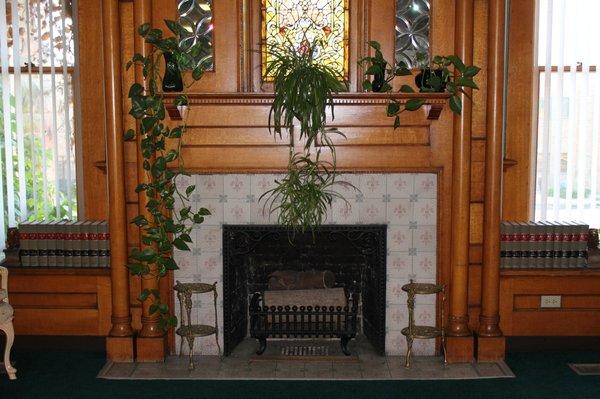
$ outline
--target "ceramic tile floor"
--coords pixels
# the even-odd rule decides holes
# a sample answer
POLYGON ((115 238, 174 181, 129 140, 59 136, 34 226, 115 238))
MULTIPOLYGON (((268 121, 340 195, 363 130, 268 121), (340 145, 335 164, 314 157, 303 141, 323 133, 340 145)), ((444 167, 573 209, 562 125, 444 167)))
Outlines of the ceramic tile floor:
POLYGON ((355 342, 351 349, 358 354, 358 362, 284 360, 286 361, 266 360, 255 360, 251 358, 256 345, 254 340, 246 339, 239 345, 231 356, 223 358, 215 356, 194 356, 196 366, 194 370, 188 370, 188 356, 171 356, 163 363, 120 363, 108 362, 98 375, 99 378, 116 379, 237 379, 330 380, 427 379, 461 379, 506 378, 515 376, 504 362, 455 364, 444 366, 441 357, 414 357, 411 369, 404 368, 404 356, 380 356, 374 353, 369 344, 363 341, 355 342))

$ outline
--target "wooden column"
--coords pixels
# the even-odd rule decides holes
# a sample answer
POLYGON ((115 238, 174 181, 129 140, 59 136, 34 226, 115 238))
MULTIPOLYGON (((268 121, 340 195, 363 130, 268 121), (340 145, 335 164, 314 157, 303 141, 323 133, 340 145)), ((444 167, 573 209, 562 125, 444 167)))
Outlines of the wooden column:
POLYGON ((485 183, 483 261, 481 281, 481 309, 478 333, 478 360, 496 360, 504 357, 504 340, 499 325, 499 275, 500 253, 500 227, 502 200, 502 166, 503 156, 502 139, 504 71, 504 46, 505 0, 489 0, 488 39, 487 122, 485 176, 485 183))
POLYGON ((131 320, 129 294, 129 273, 126 265, 128 260, 127 247, 127 224, 125 190, 124 156, 122 122, 121 57, 119 10, 118 0, 104 0, 102 4, 102 14, 104 37, 105 102, 107 145, 107 169, 108 181, 110 241, 111 259, 112 327, 107 338, 107 356, 110 360, 119 361, 133 361, 133 331, 131 325, 131 320))
MULTIPOLYGON (((150 314, 150 307, 154 302, 154 298, 151 294, 147 300, 142 303, 142 315, 141 317, 142 327, 138 334, 136 342, 137 356, 136 360, 142 362, 163 361, 166 353, 166 343, 164 330, 159 327, 159 313, 150 314)), ((149 0, 134 0, 134 24, 136 31, 138 27, 144 23, 152 23, 152 2, 149 0)), ((142 136, 138 134, 137 138, 138 142, 137 163, 137 175, 139 183, 149 183, 149 176, 143 166, 144 159, 140 149, 141 140, 142 136)), ((150 276, 142 277, 141 284, 142 290, 159 290, 158 279, 154 276, 157 271, 155 265, 151 270, 150 276)), ((134 51, 145 56, 150 54, 151 49, 149 45, 145 43, 143 38, 136 34, 134 44, 134 51)), ((140 192, 138 199, 138 204, 139 214, 143 215, 149 220, 153 217, 147 210, 146 205, 148 198, 145 192, 140 192)), ((142 84, 147 91, 148 85, 143 78, 142 67, 136 65, 135 72, 135 78, 136 82, 142 84)))
MULTIPOLYGON (((471 126, 472 108, 471 100, 466 96, 462 94, 462 114, 454 116, 452 173, 453 177, 452 193, 451 262, 450 303, 447 349, 449 362, 458 362, 469 361, 473 360, 474 348, 473 336, 468 326, 468 275, 469 253, 470 209, 471 126)), ((455 54, 461 58, 466 65, 471 65, 473 60, 473 14, 474 0, 457 0, 455 12, 455 54)))

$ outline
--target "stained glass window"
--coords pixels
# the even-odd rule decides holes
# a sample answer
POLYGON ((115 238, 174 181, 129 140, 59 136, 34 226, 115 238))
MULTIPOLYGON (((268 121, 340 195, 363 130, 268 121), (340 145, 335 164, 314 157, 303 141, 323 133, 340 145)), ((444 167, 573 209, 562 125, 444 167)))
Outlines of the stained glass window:
POLYGON ((395 50, 396 62, 404 61, 410 67, 414 67, 417 52, 428 53, 429 49, 430 9, 430 0, 396 0, 396 14, 395 33, 396 39, 395 50))
POLYGON ((349 23, 348 10, 348 0, 263 0, 263 24, 262 28, 263 50, 263 77, 269 78, 265 76, 266 68, 270 61, 269 48, 275 45, 284 43, 288 41, 301 52, 306 44, 318 39, 322 40, 323 48, 315 49, 315 57, 325 64, 334 67, 344 79, 348 79, 348 27, 349 23))

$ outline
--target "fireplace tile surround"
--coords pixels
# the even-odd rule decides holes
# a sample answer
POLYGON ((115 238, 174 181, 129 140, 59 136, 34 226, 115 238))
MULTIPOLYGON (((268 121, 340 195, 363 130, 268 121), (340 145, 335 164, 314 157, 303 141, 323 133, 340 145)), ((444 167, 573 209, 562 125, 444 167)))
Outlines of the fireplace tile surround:
MULTIPOLYGON (((437 175, 432 173, 358 173, 341 175, 340 180, 348 181, 359 188, 360 192, 339 187, 349 204, 339 201, 334 202, 325 224, 388 224, 387 246, 386 353, 390 355, 403 355, 407 347, 400 330, 408 324, 408 312, 406 306, 406 295, 400 288, 412 278, 424 282, 436 282, 437 266, 437 175)), ((218 282, 219 330, 223 330, 223 306, 222 279, 223 271, 222 240, 224 224, 274 224, 277 216, 263 212, 263 203, 258 200, 263 193, 273 187, 275 179, 280 178, 281 174, 200 174, 179 177, 178 183, 182 188, 192 183, 197 187, 191 199, 193 208, 201 206, 208 208, 213 214, 194 229, 192 251, 176 251, 175 258, 180 268, 175 273, 175 279, 184 282, 218 282)), ((415 315, 419 324, 435 324, 436 316, 435 298, 423 297, 417 303, 415 315)), ((212 298, 199 298, 195 299, 192 322, 214 323, 214 312, 212 298)), ((434 355, 434 340, 416 340, 412 351, 419 355, 434 355)), ((195 354, 212 355, 217 353, 216 343, 209 339, 198 340, 195 350, 195 354)), ((219 339, 223 347, 223 337, 220 333, 219 339)))

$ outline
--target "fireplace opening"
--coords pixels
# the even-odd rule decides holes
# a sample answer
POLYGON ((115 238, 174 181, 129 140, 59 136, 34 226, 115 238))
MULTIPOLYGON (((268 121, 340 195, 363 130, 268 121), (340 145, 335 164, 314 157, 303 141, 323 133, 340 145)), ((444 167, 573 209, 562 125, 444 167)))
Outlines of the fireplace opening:
MULTIPOLYGON (((249 326, 249 307, 256 294, 262 295, 269 287, 269 277, 282 272, 332 273, 335 287, 344 289, 346 293, 357 293, 361 303, 358 309, 358 329, 381 355, 385 355, 386 303, 386 239, 387 225, 322 225, 316 232, 296 233, 290 243, 290 232, 284 227, 272 225, 223 225, 223 269, 224 353, 227 357, 248 334, 249 326)), ((353 320, 347 314, 343 320, 353 320)))

